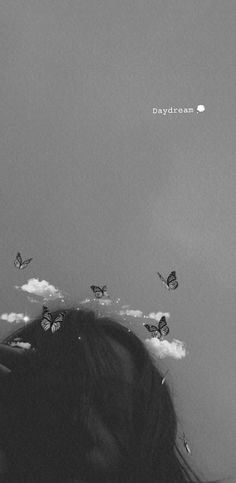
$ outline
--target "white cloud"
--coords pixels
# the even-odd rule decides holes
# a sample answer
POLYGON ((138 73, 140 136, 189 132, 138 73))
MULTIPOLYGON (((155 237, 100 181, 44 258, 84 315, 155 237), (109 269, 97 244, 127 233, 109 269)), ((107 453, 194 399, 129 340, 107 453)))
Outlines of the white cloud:
POLYGON ((171 317, 170 316, 170 313, 156 312, 158 313, 153 312, 151 313, 149 313, 147 317, 146 315, 145 318, 148 318, 153 319, 159 322, 163 315, 164 316, 167 318, 171 317))
POLYGON ((43 298, 45 300, 49 300, 62 299, 64 298, 61 292, 55 287, 51 284, 45 280, 40 281, 35 278, 33 278, 28 280, 27 284, 25 284, 20 287, 21 286, 16 286, 14 287, 21 290, 43 298))
POLYGON ((25 349, 29 349, 31 348, 31 344, 29 342, 17 341, 13 341, 9 344, 13 347, 21 347, 25 349))
POLYGON ((154 360, 161 359, 169 356, 175 359, 181 359, 185 357, 187 353, 184 342, 179 340, 175 339, 171 342, 164 340, 160 341, 159 339, 155 338, 145 339, 145 343, 146 347, 154 360))
POLYGON ((11 312, 13 313, 5 313, 1 314, 1 319, 6 321, 10 323, 16 322, 17 323, 21 322, 22 321, 26 322, 30 320, 29 317, 25 316, 25 314, 21 313, 17 313, 11 312))
MULTIPOLYGON (((164 316, 167 318, 171 317, 169 313, 157 312, 158 313, 152 312, 147 315, 143 314, 143 312, 139 310, 129 309, 125 309, 127 310, 121 310, 118 312, 121 316, 122 315, 137 317, 142 318, 140 317, 151 319, 153 319, 159 322, 162 316, 164 316)), ((127 306, 121 306, 124 307, 129 307, 127 306)))
POLYGON ((27 296, 27 299, 32 303, 39 303, 40 301, 33 298, 29 296, 27 296))
POLYGON ((112 304, 113 303, 112 300, 108 299, 104 299, 100 298, 102 299, 98 299, 98 301, 100 305, 104 305, 108 306, 112 304))
POLYGON ((78 303, 82 304, 85 304, 90 302, 92 301, 88 298, 85 299, 78 303))
POLYGON ((136 317, 141 317, 143 316, 143 312, 139 310, 128 309, 126 310, 120 310, 118 313, 121 315, 126 315, 136 317))

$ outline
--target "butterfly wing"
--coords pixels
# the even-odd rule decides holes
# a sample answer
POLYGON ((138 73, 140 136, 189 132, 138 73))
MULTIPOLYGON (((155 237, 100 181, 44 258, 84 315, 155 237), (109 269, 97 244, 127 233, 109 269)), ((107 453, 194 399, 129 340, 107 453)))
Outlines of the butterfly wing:
POLYGON ((168 288, 169 288, 167 284, 167 282, 162 275, 158 272, 157 273, 158 275, 163 284, 168 288))
POLYGON ((41 322, 41 327, 46 331, 50 329, 51 327, 51 320, 45 316, 43 320, 41 322))
POLYGON ((57 322, 54 321, 51 326, 51 332, 54 333, 58 330, 60 329, 61 325, 61 323, 59 321, 57 322))
POLYGON ((150 332, 151 332, 152 337, 155 337, 159 339, 161 335, 159 330, 158 327, 154 326, 155 325, 144 324, 144 327, 150 332))
POLYGON ((162 316, 158 324, 158 329, 160 332, 161 336, 166 336, 169 332, 169 326, 168 328, 165 316, 162 316))
POLYGON ((62 322, 64 318, 64 314, 62 313, 60 313, 56 318, 52 324, 51 327, 52 334, 53 333, 60 329, 61 325, 62 322))
POLYGON ((107 289, 107 285, 104 285, 101 289, 104 296, 107 297, 108 297, 107 289))
POLYGON ((158 272, 157 273, 159 277, 163 283, 166 283, 166 281, 162 275, 158 272))
POLYGON ((90 287, 94 293, 96 298, 101 298, 103 295, 103 290, 98 286, 93 285, 91 286, 90 287))
POLYGON ((52 317, 51 313, 48 310, 46 306, 43 306, 43 318, 41 322, 41 327, 46 331, 50 329, 52 324, 52 317))
POLYGON ((154 332, 158 330, 156 326, 147 324, 144 324, 144 327, 150 332, 154 332))
POLYGON ((26 268, 28 264, 32 261, 33 258, 30 258, 28 259, 23 262, 22 263, 20 267, 20 269, 22 269, 26 268))
POLYGON ((64 318, 65 314, 63 313, 61 313, 56 317, 54 322, 62 322, 64 318))
POLYGON ((14 261, 14 264, 16 268, 20 269, 21 267, 22 262, 22 258, 20 252, 18 252, 14 261))
POLYGON ((175 289, 178 287, 178 282, 176 276, 176 272, 174 271, 172 271, 169 275, 167 279, 167 284, 169 288, 170 289, 174 290, 175 289))

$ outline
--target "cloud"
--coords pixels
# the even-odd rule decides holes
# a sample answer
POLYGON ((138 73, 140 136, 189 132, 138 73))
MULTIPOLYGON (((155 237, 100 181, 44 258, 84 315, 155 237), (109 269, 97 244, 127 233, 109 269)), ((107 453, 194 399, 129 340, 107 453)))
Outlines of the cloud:
POLYGON ((39 303, 39 300, 37 300, 29 296, 27 296, 27 299, 32 303, 39 303))
MULTIPOLYGON (((108 298, 96 298, 90 299, 92 298, 87 298, 78 303, 82 304, 86 304, 91 303, 91 307, 95 305, 93 304, 98 304, 102 306, 110 306, 115 302, 112 299, 108 298)), ((119 303, 117 302, 121 299, 117 299, 116 303, 119 303)))
POLYGON ((19 286, 15 286, 15 289, 16 288, 34 295, 41 297, 45 300, 65 299, 64 298, 64 297, 60 291, 55 287, 51 284, 45 280, 40 281, 35 278, 33 278, 28 280, 27 284, 22 285, 21 287, 19 286))
POLYGON ((27 322, 30 320, 28 316, 24 316, 26 315, 22 313, 17 313, 11 312, 13 313, 5 313, 1 314, 1 319, 6 321, 10 323, 16 322, 17 323, 22 322, 20 321, 27 322))
POLYGON ((104 306, 104 305, 108 306, 112 304, 113 303, 111 299, 104 299, 100 298, 102 299, 98 299, 99 304, 104 306))
POLYGON ((91 302, 91 299, 87 298, 83 300, 79 303, 81 304, 85 304, 91 302))
POLYGON ((170 313, 156 312, 158 313, 152 312, 153 313, 149 313, 148 316, 145 316, 143 317, 153 319, 159 322, 163 315, 164 316, 167 318, 171 317, 170 316, 170 313))
POLYGON ((184 342, 179 340, 175 339, 171 342, 164 340, 160 341, 160 340, 156 338, 150 339, 145 339, 144 344, 145 342, 146 347, 154 360, 161 359, 169 356, 175 359, 181 359, 185 357, 187 353, 184 342))
MULTIPOLYGON (((140 317, 146 318, 153 319, 159 322, 162 316, 164 316, 169 319, 170 315, 169 313, 157 312, 158 313, 152 312, 147 315, 145 315, 142 311, 138 310, 131 309, 127 309, 125 310, 121 310, 118 312, 120 315, 124 315, 136 317, 142 318, 140 317)), ((121 306, 124 307, 129 307, 127 306, 121 306)))
POLYGON ((125 310, 120 310, 118 313, 121 315, 126 315, 136 317, 141 317, 143 316, 143 312, 139 310, 127 309, 125 310))
POLYGON ((13 341, 8 345, 11 345, 13 347, 20 347, 25 349, 29 349, 31 348, 31 344, 29 342, 17 341, 13 341))

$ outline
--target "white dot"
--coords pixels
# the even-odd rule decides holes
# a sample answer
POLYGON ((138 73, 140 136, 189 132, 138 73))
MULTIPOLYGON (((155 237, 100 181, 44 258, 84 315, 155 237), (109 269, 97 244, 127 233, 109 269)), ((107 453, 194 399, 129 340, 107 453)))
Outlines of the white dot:
POLYGON ((197 107, 197 111, 200 112, 204 112, 205 110, 205 106, 203 105, 198 105, 197 107))

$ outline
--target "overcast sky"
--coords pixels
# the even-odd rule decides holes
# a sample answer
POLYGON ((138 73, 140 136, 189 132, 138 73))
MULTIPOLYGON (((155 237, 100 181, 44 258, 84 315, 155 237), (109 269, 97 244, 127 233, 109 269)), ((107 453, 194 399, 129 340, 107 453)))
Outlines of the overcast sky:
MULTIPOLYGON (((112 298, 144 312, 169 312, 170 339, 175 338, 186 342, 189 353, 183 361, 166 359, 161 367, 171 369, 170 382, 173 388, 180 418, 193 450, 192 460, 206 477, 232 476, 236 482, 235 446, 236 442, 236 334, 235 330, 236 244, 236 171, 235 163, 236 137, 235 79, 236 75, 236 6, 234 0, 158 0, 114 1, 11 0, 0 2, 0 128, 1 150, 0 178, 1 198, 1 287, 0 314, 26 314, 31 320, 41 312, 43 298, 29 299, 22 286, 32 287, 43 280, 67 295, 66 303, 78 302, 92 296, 90 284, 107 285, 112 298), (156 272, 166 275, 175 268, 179 282, 178 290, 168 292, 158 278, 156 272), (18 250, 24 258, 34 257, 26 269, 17 271, 13 263, 18 250), (171 108, 194 108, 192 113, 153 114, 153 108, 166 109, 171 108), (196 112, 197 105, 205 105, 205 112, 196 112)), ((0 336, 4 336, 21 324, 1 319, 0 336)), ((145 334, 141 319, 130 318, 131 325, 142 338, 145 334)), ((48 307, 64 306, 60 298, 48 307)))

